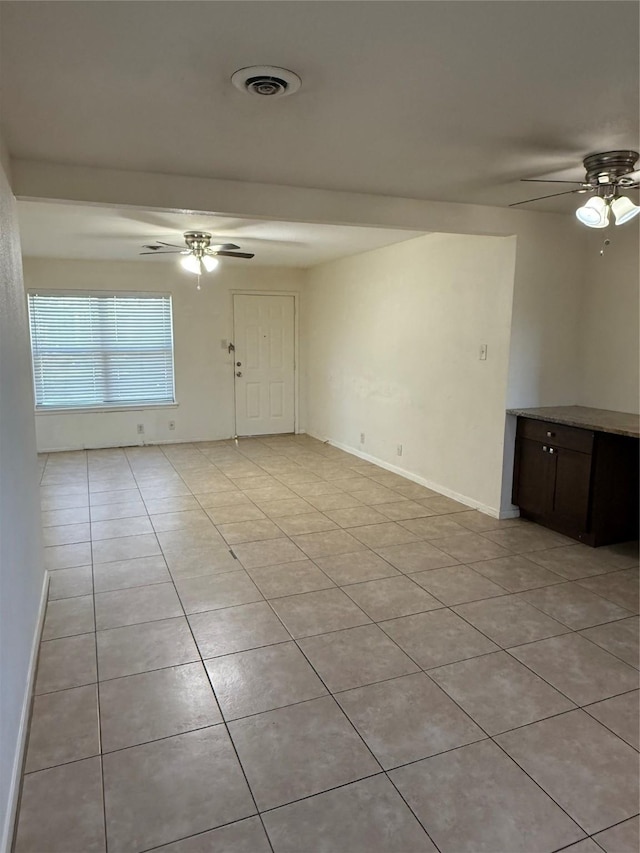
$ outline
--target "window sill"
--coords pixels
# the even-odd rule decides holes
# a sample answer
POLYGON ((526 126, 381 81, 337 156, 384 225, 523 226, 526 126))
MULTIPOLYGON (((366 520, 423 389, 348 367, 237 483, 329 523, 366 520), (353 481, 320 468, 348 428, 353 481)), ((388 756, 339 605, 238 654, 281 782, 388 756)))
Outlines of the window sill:
POLYGON ((48 415, 75 414, 91 414, 113 412, 134 412, 155 409, 168 409, 180 407, 177 401, 172 403, 140 404, 136 405, 120 406, 84 407, 35 408, 35 416, 48 415))

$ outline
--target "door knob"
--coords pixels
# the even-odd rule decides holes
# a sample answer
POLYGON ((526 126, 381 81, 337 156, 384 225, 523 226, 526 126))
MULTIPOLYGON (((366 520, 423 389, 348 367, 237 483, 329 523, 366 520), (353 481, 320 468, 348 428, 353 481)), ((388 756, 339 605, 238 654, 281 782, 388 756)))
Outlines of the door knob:
POLYGON ((237 377, 241 377, 242 376, 242 372, 241 371, 237 371, 236 374, 237 377))

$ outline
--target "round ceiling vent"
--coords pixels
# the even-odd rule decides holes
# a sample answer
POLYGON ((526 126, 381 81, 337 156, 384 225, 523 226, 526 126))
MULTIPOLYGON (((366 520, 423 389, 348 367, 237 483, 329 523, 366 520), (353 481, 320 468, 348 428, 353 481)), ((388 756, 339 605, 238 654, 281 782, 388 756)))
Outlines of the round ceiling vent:
POLYGON ((286 69, 272 66, 251 66, 236 71, 231 78, 232 84, 242 91, 253 95, 276 98, 291 95, 301 87, 301 79, 294 73, 286 69))

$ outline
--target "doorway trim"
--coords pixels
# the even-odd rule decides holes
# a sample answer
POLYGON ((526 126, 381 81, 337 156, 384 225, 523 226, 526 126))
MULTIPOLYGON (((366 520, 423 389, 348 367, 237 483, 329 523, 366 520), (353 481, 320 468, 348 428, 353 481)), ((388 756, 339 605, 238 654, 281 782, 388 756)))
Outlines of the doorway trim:
MULTIPOLYGON (((235 346, 235 295, 266 296, 284 296, 293 297, 294 303, 294 366, 294 427, 293 434, 300 434, 299 423, 299 299, 300 291, 276 290, 248 289, 231 289, 230 293, 231 297, 231 329, 232 335, 231 339, 235 346)), ((234 388, 234 439, 238 439, 237 430, 237 417, 235 387, 235 377, 233 378, 234 388)), ((235 375, 235 351, 232 363, 233 371, 235 375)))

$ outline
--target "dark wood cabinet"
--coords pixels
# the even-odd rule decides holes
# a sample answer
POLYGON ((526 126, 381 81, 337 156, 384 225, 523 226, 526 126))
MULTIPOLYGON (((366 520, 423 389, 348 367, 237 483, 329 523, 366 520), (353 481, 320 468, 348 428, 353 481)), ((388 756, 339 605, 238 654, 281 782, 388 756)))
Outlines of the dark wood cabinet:
POLYGON ((550 456, 553 461, 551 479, 553 483, 551 512, 553 517, 565 528, 586 531, 589 524, 589 496, 593 458, 587 454, 562 448, 550 456))
POLYGON ((638 538, 638 509, 639 469, 638 440, 631 437, 568 426, 550 421, 518 417, 516 439, 513 493, 512 501, 519 506, 522 516, 590 545, 596 546, 638 538))

